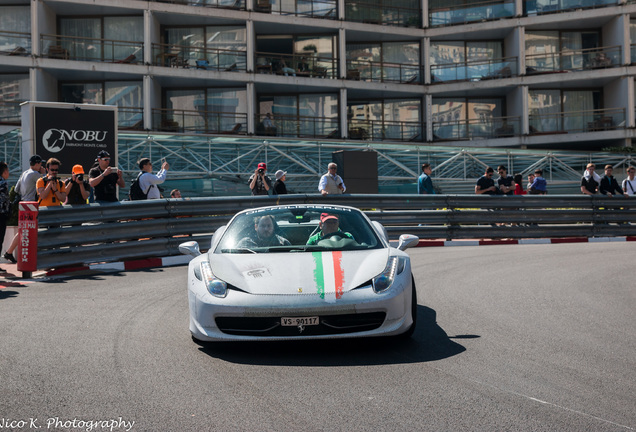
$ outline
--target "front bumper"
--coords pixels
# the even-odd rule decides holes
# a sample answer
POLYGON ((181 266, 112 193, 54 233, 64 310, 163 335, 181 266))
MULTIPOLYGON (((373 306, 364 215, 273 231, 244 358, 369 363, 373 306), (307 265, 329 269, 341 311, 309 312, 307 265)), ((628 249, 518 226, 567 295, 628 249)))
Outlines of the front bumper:
POLYGON ((319 339, 397 335, 409 329, 412 324, 411 307, 412 290, 410 272, 404 271, 395 281, 392 287, 382 294, 376 294, 370 286, 356 289, 345 293, 337 300, 334 296, 313 294, 283 295, 256 295, 230 290, 225 298, 218 298, 209 294, 198 280, 189 280, 190 330, 194 338, 203 341, 260 340, 319 339), (284 326, 280 325, 282 317, 313 317, 318 315, 320 324, 315 326, 284 326))

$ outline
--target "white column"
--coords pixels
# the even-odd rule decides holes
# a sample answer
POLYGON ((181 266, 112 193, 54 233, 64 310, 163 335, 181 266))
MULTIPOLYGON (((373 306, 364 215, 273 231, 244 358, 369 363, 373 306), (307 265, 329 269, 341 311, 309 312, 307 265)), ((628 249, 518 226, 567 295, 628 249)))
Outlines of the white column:
POLYGON ((339 91, 339 119, 341 135, 342 138, 348 138, 348 129, 347 106, 347 89, 341 88, 339 91))
POLYGON ((251 19, 246 21, 246 64, 247 72, 251 73, 255 72, 254 61, 255 55, 256 37, 254 29, 254 23, 251 19))
POLYGON ((255 133, 255 118, 257 98, 256 97, 256 91, 254 82, 248 82, 246 86, 247 110, 247 132, 249 136, 255 133))
POLYGON ((345 32, 344 28, 340 28, 338 34, 338 77, 342 79, 346 79, 346 69, 347 71, 346 62, 346 41, 345 32))

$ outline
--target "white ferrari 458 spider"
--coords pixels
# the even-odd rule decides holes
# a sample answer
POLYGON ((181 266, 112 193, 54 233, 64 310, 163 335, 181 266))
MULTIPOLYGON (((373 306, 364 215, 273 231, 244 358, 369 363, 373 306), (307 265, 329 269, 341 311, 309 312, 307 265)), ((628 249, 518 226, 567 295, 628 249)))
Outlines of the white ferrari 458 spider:
POLYGON ((371 221, 359 210, 351 207, 331 205, 280 205, 246 210, 236 214, 228 224, 215 231, 208 253, 201 254, 197 243, 192 241, 180 245, 181 253, 195 256, 189 263, 187 280, 191 332, 194 339, 203 341, 313 339, 402 335, 408 337, 413 333, 416 323, 416 290, 409 257, 403 250, 418 243, 417 236, 402 234, 397 248, 390 246, 386 231, 380 223, 371 221))

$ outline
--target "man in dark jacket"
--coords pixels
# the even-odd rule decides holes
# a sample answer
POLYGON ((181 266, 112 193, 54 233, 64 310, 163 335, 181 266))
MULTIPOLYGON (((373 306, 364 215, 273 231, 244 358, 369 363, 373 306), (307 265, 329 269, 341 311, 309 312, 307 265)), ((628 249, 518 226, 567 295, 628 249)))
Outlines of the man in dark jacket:
POLYGON ((621 195, 624 197, 626 197, 622 189, 619 185, 616 179, 612 176, 613 170, 613 165, 605 165, 605 176, 601 178, 599 189, 600 193, 609 197, 612 197, 616 195, 621 195))

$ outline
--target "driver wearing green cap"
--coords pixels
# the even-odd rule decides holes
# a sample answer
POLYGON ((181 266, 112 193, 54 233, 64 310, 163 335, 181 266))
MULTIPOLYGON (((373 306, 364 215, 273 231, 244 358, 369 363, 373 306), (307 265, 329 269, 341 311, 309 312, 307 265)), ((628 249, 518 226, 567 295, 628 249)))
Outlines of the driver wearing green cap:
POLYGON ((307 245, 316 245, 322 240, 336 235, 342 238, 347 238, 351 239, 355 241, 354 237, 350 233, 340 230, 339 225, 339 218, 335 215, 326 213, 322 213, 320 217, 320 225, 321 231, 310 237, 307 242, 307 245))

